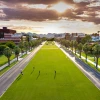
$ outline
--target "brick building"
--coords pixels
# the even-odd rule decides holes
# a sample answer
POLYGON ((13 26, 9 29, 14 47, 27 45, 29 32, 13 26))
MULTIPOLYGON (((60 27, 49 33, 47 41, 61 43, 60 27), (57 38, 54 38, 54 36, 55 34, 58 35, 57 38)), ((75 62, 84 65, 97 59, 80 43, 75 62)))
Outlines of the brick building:
POLYGON ((75 40, 79 42, 81 41, 81 39, 85 37, 85 34, 83 33, 66 33, 65 38, 67 40, 71 40, 69 41, 74 40, 75 40))
POLYGON ((3 42, 12 41, 17 44, 21 41, 20 37, 15 36, 17 37, 12 36, 16 33, 16 30, 7 29, 7 27, 3 27, 3 29, 0 29, 0 42, 3 42))

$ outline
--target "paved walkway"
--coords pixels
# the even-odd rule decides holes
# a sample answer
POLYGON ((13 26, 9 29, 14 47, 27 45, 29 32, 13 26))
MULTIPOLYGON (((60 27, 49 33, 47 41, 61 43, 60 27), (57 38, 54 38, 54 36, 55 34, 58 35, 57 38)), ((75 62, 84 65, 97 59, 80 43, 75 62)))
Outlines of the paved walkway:
POLYGON ((74 63, 82 72, 95 86, 99 89, 100 89, 100 73, 96 71, 90 67, 78 58, 74 56, 74 53, 73 55, 71 51, 66 51, 60 47, 61 46, 57 43, 55 43, 65 54, 65 55, 71 59, 74 63))

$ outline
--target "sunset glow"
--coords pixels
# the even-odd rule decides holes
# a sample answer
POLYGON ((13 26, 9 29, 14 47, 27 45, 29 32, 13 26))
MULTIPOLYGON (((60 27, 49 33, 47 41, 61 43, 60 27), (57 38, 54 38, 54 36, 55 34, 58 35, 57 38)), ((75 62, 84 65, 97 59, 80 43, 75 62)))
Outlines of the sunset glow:
POLYGON ((53 9, 60 13, 62 13, 68 9, 73 8, 72 6, 68 5, 67 4, 63 2, 60 2, 56 4, 49 8, 52 9, 53 9))
POLYGON ((0 28, 5 27, 16 30, 18 32, 28 32, 46 34, 51 32, 52 33, 60 33, 71 32, 75 33, 78 32, 90 34, 95 32, 100 31, 100 0, 0 0, 0 28))

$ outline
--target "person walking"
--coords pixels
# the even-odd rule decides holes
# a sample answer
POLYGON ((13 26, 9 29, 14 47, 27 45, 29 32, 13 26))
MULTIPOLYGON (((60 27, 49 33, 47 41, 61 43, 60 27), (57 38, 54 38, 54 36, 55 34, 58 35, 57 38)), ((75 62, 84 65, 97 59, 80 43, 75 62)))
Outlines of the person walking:
POLYGON ((39 73, 40 75, 40 70, 39 73))
POLYGON ((21 70, 21 75, 23 75, 22 68, 21 70))

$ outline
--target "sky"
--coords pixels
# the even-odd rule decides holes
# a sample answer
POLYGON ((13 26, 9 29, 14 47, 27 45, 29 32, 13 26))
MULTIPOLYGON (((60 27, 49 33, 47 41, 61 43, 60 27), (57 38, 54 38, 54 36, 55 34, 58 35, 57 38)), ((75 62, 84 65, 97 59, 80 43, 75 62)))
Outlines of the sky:
POLYGON ((29 32, 42 34, 53 33, 77 33, 84 33, 88 34, 97 33, 99 30, 100 32, 100 0, 0 0, 0 28, 5 27, 16 30, 18 32, 29 32))

